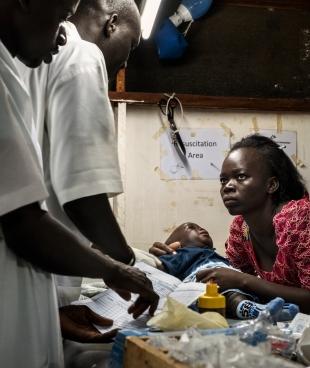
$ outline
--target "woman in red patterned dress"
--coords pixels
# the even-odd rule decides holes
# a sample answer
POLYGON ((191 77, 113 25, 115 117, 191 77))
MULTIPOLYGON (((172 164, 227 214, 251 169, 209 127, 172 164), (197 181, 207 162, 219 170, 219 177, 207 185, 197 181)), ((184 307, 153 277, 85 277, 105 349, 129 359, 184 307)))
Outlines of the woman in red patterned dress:
POLYGON ((285 301, 298 304, 302 312, 310 313, 310 204, 308 194, 302 178, 291 161, 278 144, 268 138, 255 134, 242 139, 233 146, 223 163, 220 176, 221 186, 221 195, 224 203, 230 214, 235 216, 226 245, 226 253, 232 265, 245 273, 241 273, 229 269, 219 268, 201 271, 197 276, 197 280, 205 282, 211 279, 215 279, 221 287, 227 289, 233 287, 252 292, 259 296, 261 300, 269 300, 277 296, 282 297, 285 301))

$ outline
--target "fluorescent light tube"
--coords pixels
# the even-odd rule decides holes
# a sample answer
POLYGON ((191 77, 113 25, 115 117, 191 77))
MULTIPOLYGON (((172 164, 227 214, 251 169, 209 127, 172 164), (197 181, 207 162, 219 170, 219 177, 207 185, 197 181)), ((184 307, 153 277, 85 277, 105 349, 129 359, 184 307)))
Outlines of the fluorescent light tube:
POLYGON ((151 33, 156 16, 161 2, 161 0, 146 0, 144 6, 141 17, 141 25, 142 35, 143 39, 148 39, 151 33))

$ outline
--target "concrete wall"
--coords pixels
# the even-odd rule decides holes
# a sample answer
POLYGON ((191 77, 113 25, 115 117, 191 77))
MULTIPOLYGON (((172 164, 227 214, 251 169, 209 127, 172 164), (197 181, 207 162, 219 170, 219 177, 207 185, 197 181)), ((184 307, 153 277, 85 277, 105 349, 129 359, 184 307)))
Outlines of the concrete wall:
MULTIPOLYGON (((114 199, 114 209, 129 244, 146 250, 155 241, 164 241, 172 230, 179 224, 186 221, 196 222, 207 228, 213 238, 215 246, 220 253, 224 253, 224 245, 228 232, 229 225, 232 219, 223 205, 219 193, 219 180, 166 181, 160 179, 160 143, 159 138, 162 131, 162 121, 157 107, 133 106, 122 104, 116 110, 117 117, 120 161, 124 183, 124 194, 114 199)), ((301 164, 300 171, 308 183, 310 183, 310 114, 291 113, 231 112, 214 112, 203 110, 198 111, 186 108, 184 122, 177 115, 175 119, 180 127, 198 128, 220 126, 224 129, 229 128, 232 133, 231 141, 233 142, 250 133, 262 129, 292 130, 297 131, 297 151, 301 164)))

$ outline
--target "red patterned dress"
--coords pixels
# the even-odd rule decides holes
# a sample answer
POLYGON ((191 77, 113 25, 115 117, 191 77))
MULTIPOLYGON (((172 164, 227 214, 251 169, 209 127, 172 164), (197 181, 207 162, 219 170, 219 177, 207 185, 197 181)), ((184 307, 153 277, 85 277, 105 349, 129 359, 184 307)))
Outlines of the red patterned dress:
POLYGON ((234 219, 230 229, 230 234, 226 244, 226 253, 229 260, 234 267, 238 268, 244 272, 258 276, 265 280, 272 282, 289 286, 301 287, 310 290, 310 202, 308 196, 298 200, 293 200, 284 205, 280 212, 274 216, 273 222, 278 250, 276 258, 271 273, 261 269, 257 261, 251 241, 250 242, 248 227, 242 216, 236 216, 234 219))

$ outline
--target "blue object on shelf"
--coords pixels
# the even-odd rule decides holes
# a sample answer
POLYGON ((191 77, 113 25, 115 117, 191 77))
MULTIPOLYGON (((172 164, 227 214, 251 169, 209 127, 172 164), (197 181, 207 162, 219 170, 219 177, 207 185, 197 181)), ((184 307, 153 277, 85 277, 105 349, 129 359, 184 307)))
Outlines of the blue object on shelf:
POLYGON ((190 22, 187 30, 188 30, 192 22, 207 13, 213 2, 213 0, 183 0, 174 14, 164 21, 155 35, 155 41, 158 53, 160 59, 177 59, 183 56, 188 46, 188 43, 185 38, 186 30, 184 34, 178 30, 178 26, 185 22, 190 22))
POLYGON ((213 0, 184 0, 180 3, 189 11, 194 21, 195 20, 205 15, 211 6, 213 2, 213 0))
POLYGON ((155 36, 155 42, 157 46, 158 55, 160 59, 175 59, 179 58, 183 55, 185 51, 188 46, 188 42, 186 41, 184 36, 175 26, 170 20, 171 19, 166 19, 158 31, 155 36))

